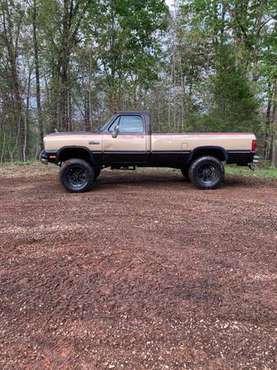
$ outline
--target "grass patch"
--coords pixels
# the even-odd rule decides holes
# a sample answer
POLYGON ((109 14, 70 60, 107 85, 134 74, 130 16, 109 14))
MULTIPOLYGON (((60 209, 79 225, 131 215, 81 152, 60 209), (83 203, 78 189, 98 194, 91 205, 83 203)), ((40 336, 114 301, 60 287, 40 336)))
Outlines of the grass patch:
POLYGON ((29 166, 37 163, 37 161, 35 160, 30 160, 26 161, 20 161, 6 162, 0 163, 1 166, 7 166, 5 167, 12 166, 29 166))
POLYGON ((277 168, 271 168, 273 167, 265 168, 258 168, 254 171, 250 170, 248 167, 230 166, 226 166, 225 168, 226 174, 253 177, 269 178, 273 179, 277 179, 277 168))

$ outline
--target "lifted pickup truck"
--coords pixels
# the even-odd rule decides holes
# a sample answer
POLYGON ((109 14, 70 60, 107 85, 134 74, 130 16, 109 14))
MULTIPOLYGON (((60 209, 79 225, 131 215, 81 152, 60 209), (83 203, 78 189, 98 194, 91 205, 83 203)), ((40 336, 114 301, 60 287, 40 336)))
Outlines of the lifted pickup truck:
POLYGON ((142 112, 118 112, 100 129, 96 133, 84 132, 75 132, 53 133, 44 138, 44 149, 40 155, 41 163, 54 163, 60 166, 60 180, 66 190, 77 193, 90 190, 93 186, 102 169, 108 167, 115 169, 134 169, 138 167, 170 167, 180 169, 184 177, 189 179, 197 187, 201 189, 213 189, 219 186, 224 180, 224 163, 251 166, 258 160, 255 155, 256 149, 256 138, 254 134, 248 133, 189 133, 175 134, 153 133, 151 129, 150 117, 148 113, 142 112))

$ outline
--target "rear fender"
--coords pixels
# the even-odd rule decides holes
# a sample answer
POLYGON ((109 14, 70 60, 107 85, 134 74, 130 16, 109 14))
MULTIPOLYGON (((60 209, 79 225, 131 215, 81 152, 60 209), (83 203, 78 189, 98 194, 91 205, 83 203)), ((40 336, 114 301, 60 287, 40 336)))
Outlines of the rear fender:
POLYGON ((203 146, 193 149, 188 158, 188 163, 189 163, 195 159, 200 157, 203 156, 213 156, 222 161, 227 161, 228 159, 228 154, 226 150, 222 147, 218 146, 203 146))

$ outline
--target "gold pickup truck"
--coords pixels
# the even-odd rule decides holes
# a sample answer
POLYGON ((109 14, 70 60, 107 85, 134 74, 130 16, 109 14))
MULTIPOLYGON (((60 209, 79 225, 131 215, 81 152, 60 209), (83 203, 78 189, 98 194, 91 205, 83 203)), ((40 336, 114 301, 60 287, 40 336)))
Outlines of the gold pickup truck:
POLYGON ((108 167, 115 169, 134 169, 138 167, 168 167, 180 169, 184 177, 189 179, 195 186, 201 189, 213 189, 219 186, 224 180, 224 163, 253 166, 258 159, 255 155, 256 151, 256 138, 254 134, 250 133, 152 133, 149 113, 144 112, 118 112, 100 129, 96 133, 86 132, 67 132, 50 134, 44 138, 44 149, 39 156, 43 164, 54 163, 60 166, 60 179, 65 189, 71 192, 82 192, 90 190, 93 186, 102 169, 108 167))

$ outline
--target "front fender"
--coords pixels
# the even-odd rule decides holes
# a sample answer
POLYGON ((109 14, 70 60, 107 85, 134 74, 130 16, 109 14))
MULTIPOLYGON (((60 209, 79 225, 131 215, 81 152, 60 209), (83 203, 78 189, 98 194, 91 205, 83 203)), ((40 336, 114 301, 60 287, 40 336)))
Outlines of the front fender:
POLYGON ((94 153, 95 152, 89 150, 88 148, 80 146, 64 146, 58 150, 56 154, 57 162, 61 162, 68 159, 73 158, 80 158, 86 160, 90 163, 95 167, 99 165, 99 154, 101 155, 101 153, 94 153))

